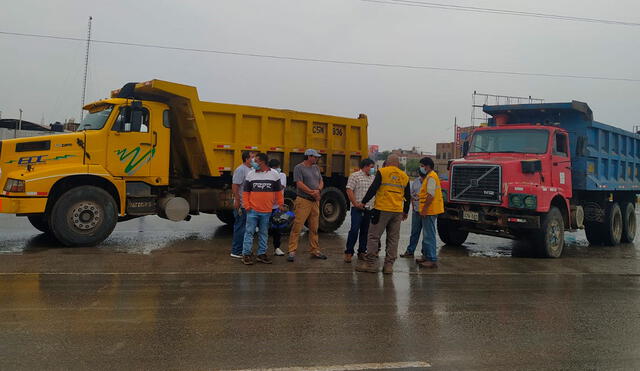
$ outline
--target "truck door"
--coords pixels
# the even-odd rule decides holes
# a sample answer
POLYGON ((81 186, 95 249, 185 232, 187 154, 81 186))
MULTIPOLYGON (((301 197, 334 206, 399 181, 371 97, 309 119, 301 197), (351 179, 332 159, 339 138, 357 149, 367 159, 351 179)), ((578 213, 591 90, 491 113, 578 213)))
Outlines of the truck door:
POLYGON ((149 163, 153 160, 155 153, 155 148, 153 145, 149 122, 149 110, 141 106, 120 106, 119 113, 109 134, 107 153, 107 169, 113 176, 132 177, 146 177, 150 176, 150 167, 149 163))
POLYGON ((570 196, 572 187, 571 180, 571 165, 569 153, 568 137, 566 133, 558 131, 555 134, 552 155, 552 186, 562 189, 563 193, 568 196, 570 196))

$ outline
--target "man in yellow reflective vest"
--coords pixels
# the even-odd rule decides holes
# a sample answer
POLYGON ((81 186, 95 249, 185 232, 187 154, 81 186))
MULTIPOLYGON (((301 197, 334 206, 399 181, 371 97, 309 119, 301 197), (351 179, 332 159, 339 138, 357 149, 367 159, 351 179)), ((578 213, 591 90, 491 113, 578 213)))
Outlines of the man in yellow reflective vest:
POLYGON ((380 237, 386 230, 386 250, 383 273, 388 274, 393 273, 393 264, 397 257, 397 252, 401 222, 407 219, 411 198, 409 183, 409 178, 406 173, 399 168, 399 158, 395 155, 390 155, 387 160, 387 166, 380 169, 376 174, 372 184, 361 202, 365 204, 375 196, 375 200, 371 223, 368 234, 367 253, 364 260, 359 262, 355 269, 360 272, 378 273, 377 254, 380 244, 380 237))
POLYGON ((434 162, 430 157, 425 157, 420 160, 421 168, 421 172, 427 174, 422 184, 419 194, 419 207, 422 225, 423 236, 422 245, 422 258, 416 259, 416 261, 420 267, 429 268, 437 268, 436 223, 437 215, 444 213, 444 203, 440 181, 438 176, 434 170, 434 162))

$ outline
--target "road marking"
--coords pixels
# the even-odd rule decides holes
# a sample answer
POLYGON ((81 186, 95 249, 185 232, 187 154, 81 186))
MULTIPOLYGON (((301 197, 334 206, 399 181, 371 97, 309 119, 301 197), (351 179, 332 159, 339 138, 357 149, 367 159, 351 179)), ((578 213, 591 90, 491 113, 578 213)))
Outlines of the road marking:
POLYGON ((238 371, 341 371, 364 370, 377 370, 390 369, 413 368, 427 368, 431 367, 431 364, 424 362, 395 362, 393 363, 374 363, 352 364, 343 365, 325 366, 301 367, 270 368, 261 368, 237 370, 238 371))

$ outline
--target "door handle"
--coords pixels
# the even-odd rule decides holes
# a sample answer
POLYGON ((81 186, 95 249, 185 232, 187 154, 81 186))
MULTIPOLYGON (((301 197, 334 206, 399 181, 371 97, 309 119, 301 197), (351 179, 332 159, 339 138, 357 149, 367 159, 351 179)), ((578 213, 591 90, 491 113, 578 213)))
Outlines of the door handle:
POLYGON ((154 140, 153 147, 154 149, 157 145, 158 141, 158 137, 157 132, 154 131, 153 134, 154 140))

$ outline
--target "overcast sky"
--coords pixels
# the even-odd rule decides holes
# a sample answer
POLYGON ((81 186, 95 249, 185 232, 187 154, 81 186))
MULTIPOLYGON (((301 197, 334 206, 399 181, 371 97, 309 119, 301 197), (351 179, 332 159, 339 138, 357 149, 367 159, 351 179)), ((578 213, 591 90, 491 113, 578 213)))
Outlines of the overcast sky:
MULTIPOLYGON (((4 2, 0 16, 0 30, 85 38, 88 16, 93 16, 93 39, 298 57, 454 68, 618 77, 640 79, 640 27, 599 24, 369 3, 358 0, 235 0, 179 1, 160 0, 130 1, 57 1, 24 0, 4 2)), ((362 112, 369 116, 369 144, 379 144, 383 149, 417 146, 426 151, 435 151, 435 142, 452 141, 454 116, 463 125, 470 121, 472 92, 540 97, 548 101, 588 101, 597 120, 630 130, 640 122, 640 82, 630 82, 500 75, 305 62, 99 44, 91 46, 87 102, 105 97, 126 82, 158 78, 197 86, 202 100, 282 108, 353 117, 362 112)), ((84 43, 0 35, 0 110, 3 118, 17 117, 19 108, 24 109, 24 118, 39 123, 43 114, 47 123, 80 116, 85 47, 84 43)), ((603 1, 599 0, 531 1, 481 0, 470 1, 438 0, 442 3, 640 22, 640 2, 632 0, 603 1)))

